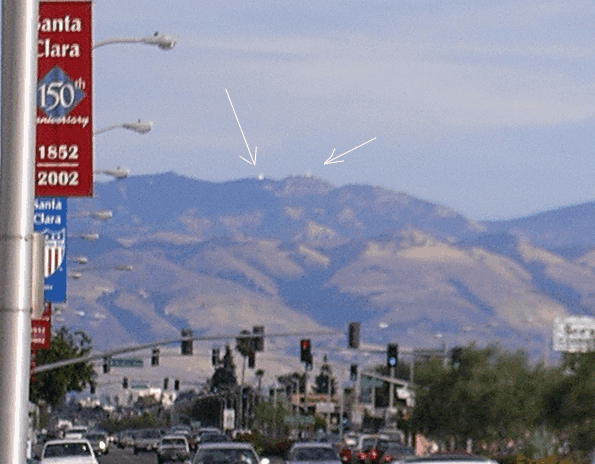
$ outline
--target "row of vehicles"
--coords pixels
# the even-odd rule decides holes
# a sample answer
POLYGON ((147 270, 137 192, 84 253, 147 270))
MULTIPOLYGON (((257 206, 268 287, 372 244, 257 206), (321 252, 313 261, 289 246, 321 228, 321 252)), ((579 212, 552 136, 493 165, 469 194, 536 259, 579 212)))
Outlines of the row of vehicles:
POLYGON ((403 444, 400 438, 388 435, 365 434, 346 436, 341 443, 339 452, 341 460, 343 464, 385 464, 415 455, 414 449, 403 444))

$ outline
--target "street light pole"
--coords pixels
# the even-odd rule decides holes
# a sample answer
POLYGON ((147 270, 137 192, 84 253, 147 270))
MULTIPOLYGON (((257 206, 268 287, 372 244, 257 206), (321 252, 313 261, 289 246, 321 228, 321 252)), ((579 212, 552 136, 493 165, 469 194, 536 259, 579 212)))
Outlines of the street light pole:
POLYGON ((2 7, 1 108, 0 235, 0 331, 0 462, 4 464, 25 464, 28 424, 28 405, 30 366, 30 357, 32 261, 35 161, 37 59, 37 27, 39 10, 38 0, 3 0, 2 7))

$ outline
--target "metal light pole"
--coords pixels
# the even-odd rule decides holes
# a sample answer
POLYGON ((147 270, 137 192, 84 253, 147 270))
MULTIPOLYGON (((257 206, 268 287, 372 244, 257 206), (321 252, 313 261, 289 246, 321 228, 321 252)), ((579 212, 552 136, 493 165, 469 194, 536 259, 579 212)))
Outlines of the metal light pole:
POLYGON ((0 462, 4 464, 25 464, 27 443, 30 358, 32 259, 32 247, 34 199, 36 113, 38 0, 3 0, 2 7, 1 110, 0 235, 0 462))

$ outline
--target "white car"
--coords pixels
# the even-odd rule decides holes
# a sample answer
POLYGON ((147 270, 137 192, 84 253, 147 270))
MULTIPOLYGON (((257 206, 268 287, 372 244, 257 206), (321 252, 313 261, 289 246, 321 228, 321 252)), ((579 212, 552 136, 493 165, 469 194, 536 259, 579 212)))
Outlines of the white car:
POLYGON ((96 458, 91 445, 88 440, 82 439, 62 439, 60 440, 52 440, 45 443, 41 456, 40 464, 99 464, 96 458))
POLYGON ((407 463, 416 464, 498 464, 496 461, 480 456, 469 454, 435 454, 423 457, 410 457, 392 461, 392 464, 403 464, 407 463))

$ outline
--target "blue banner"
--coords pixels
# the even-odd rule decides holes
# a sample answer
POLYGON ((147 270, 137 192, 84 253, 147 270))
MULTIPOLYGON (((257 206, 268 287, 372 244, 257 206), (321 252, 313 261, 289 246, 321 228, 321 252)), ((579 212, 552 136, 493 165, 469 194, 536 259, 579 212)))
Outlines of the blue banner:
POLYGON ((44 257, 45 292, 45 300, 52 302, 66 302, 66 286, 67 282, 66 263, 66 233, 67 203, 65 197, 39 197, 35 199, 34 214, 34 230, 45 235, 46 241, 44 257))

